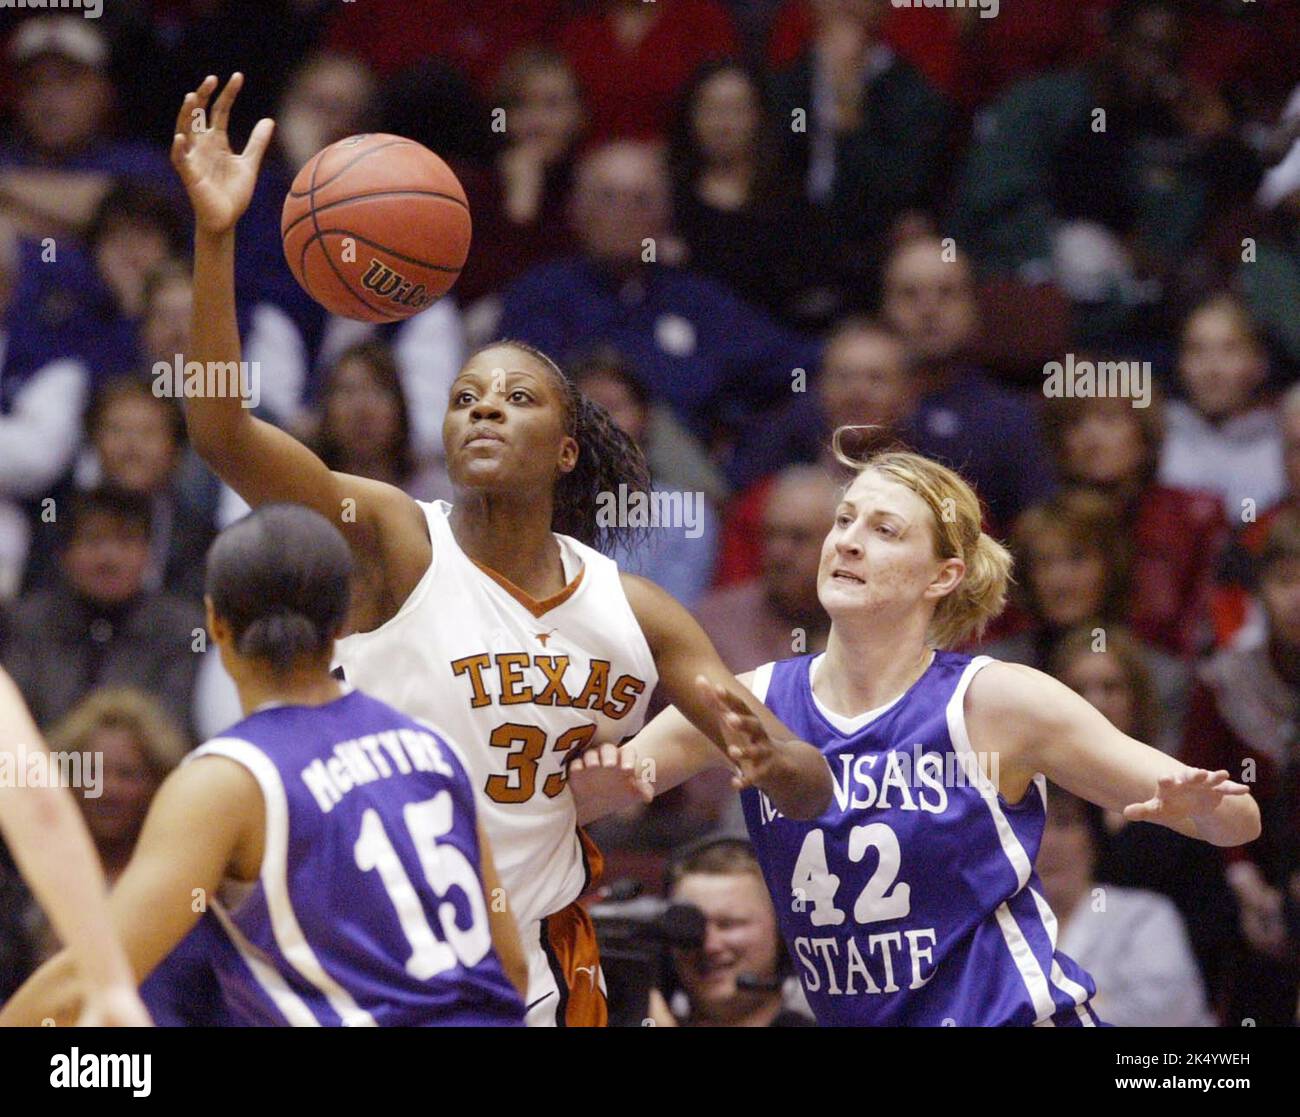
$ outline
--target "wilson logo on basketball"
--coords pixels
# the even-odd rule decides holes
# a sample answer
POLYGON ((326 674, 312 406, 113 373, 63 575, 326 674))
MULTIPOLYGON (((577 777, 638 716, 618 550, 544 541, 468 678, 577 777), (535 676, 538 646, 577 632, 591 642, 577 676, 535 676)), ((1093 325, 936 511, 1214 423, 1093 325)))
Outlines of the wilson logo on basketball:
POLYGON ((423 284, 413 284, 398 273, 376 259, 371 258, 368 269, 361 280, 362 286, 378 295, 400 305, 418 309, 422 308, 431 301, 431 296, 423 284))

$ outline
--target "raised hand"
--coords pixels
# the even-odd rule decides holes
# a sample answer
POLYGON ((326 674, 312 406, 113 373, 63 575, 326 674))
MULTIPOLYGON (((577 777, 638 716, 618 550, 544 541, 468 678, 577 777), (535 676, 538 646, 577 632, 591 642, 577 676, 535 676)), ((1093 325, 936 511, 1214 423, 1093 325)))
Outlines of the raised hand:
POLYGON ((268 118, 261 119, 254 128, 242 154, 235 154, 229 146, 228 125, 231 108, 243 82, 243 74, 235 72, 208 111, 209 102, 218 85, 218 79, 210 74, 196 90, 185 96, 178 114, 171 151, 171 161, 182 179, 194 211, 198 228, 209 233, 222 233, 232 228, 249 205, 260 164, 274 131, 274 122, 268 118))
POLYGON ((1250 794, 1249 787, 1230 780, 1228 772, 1223 770, 1214 772, 1189 767, 1176 776, 1159 778, 1155 796, 1148 800, 1126 806, 1123 813, 1127 820, 1169 823, 1211 815, 1226 797, 1250 794))

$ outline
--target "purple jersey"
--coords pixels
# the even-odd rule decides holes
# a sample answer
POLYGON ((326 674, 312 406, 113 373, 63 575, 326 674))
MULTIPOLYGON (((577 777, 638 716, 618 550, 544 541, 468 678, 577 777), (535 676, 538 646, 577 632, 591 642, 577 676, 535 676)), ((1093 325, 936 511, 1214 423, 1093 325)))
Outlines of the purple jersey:
POLYGON ((971 1026, 1048 1024, 1086 1026, 1098 1023, 1088 1003, 1096 989, 1089 975, 1056 948, 1056 923, 1033 867, 1045 823, 1045 781, 1038 775, 1020 802, 1009 805, 981 769, 966 731, 962 700, 974 673, 992 660, 940 651, 912 688, 888 706, 848 719, 824 708, 810 687, 820 656, 797 657, 757 669, 753 691, 795 734, 819 747, 832 769, 834 801, 816 821, 787 820, 757 789, 741 793, 745 819, 801 983, 820 1024, 848 1026, 940 1025, 971 1026))
POLYGON ((222 925, 232 949, 216 952, 214 962, 224 995, 240 1023, 288 1025, 518 1025, 524 1008, 493 950, 481 877, 473 791, 455 751, 439 733, 357 690, 321 706, 275 706, 258 711, 200 748, 190 757, 222 756, 242 764, 258 781, 265 804, 265 850, 258 881, 238 886, 228 882, 210 912, 222 925))

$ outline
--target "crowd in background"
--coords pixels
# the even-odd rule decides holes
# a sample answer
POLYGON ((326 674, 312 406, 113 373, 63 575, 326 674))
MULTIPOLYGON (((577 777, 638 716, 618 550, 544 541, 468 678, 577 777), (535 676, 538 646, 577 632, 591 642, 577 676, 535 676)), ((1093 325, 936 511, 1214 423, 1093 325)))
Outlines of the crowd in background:
MULTIPOLYGON (((1249 781, 1265 815, 1261 841, 1225 853, 1054 792, 1039 868, 1067 952, 1098 977, 1098 1014, 1119 1024, 1295 1023, 1300 975, 1300 0, 1001 0, 998 9, 895 7, 885 0, 373 0, 151 0, 122 0, 97 19, 3 14, 6 127, 0 142, 0 655, 53 744, 105 754, 105 794, 81 801, 111 877, 128 855, 153 790, 188 747, 239 718, 234 692, 202 632, 203 557, 214 533, 244 510, 187 448, 180 402, 155 394, 153 368, 187 353, 190 307, 187 208, 167 158, 176 104, 207 73, 245 72, 234 143, 264 114, 279 124, 251 206, 238 230, 237 285, 245 359, 260 367, 259 414, 307 441, 332 468, 394 483, 419 499, 452 498, 439 436, 447 390, 467 351, 494 336, 516 337, 549 353, 645 450, 655 490, 695 513, 616 557, 689 605, 734 671, 824 647, 828 625, 815 593, 819 552, 844 476, 829 447, 837 427, 860 426, 858 450, 899 442, 962 470, 1017 559, 1014 600, 978 650, 1047 670, 1087 697, 1124 731, 1186 760, 1249 781), (379 327, 331 317, 296 286, 280 254, 279 209, 296 169, 327 142, 374 129, 412 136, 451 161, 469 196, 475 240, 453 293, 406 323, 379 327), (1152 381, 1119 397, 1045 392, 1050 364, 1117 362, 1152 381)), ((682 839, 737 830, 735 799, 726 783, 703 777, 596 830, 612 872, 660 882, 665 853, 682 839)), ((49 943, 14 875, 0 857, 0 998, 49 943)), ((730 853, 705 875, 750 871, 730 853)))

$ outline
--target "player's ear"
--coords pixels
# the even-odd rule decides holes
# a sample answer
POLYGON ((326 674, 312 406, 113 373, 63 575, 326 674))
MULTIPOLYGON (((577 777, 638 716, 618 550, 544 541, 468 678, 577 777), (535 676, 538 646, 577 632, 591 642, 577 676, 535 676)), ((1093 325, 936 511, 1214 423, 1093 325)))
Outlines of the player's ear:
POLYGON ((204 595, 205 619, 206 627, 212 639, 219 647, 230 643, 232 639, 232 634, 229 623, 216 613, 212 599, 210 595, 204 595))
POLYGON ((559 456, 557 467, 561 475, 569 473, 576 467, 580 452, 579 444, 572 435, 564 435, 561 440, 559 456))
POLYGON ((962 559, 957 557, 941 560, 938 571, 925 592, 925 597, 931 599, 940 599, 954 592, 960 584, 966 572, 966 565, 962 559))

